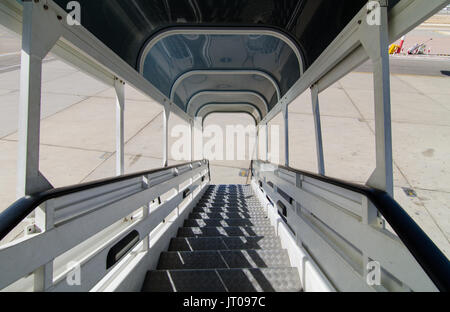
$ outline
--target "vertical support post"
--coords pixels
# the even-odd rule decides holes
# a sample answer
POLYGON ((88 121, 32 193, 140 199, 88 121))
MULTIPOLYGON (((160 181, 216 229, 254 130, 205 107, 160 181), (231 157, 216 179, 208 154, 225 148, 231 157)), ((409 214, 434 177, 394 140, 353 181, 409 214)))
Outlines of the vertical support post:
POLYGON ((163 119, 163 167, 168 167, 169 143, 168 141, 169 137, 169 127, 170 107, 167 105, 164 106, 163 119))
POLYGON ((191 120, 190 123, 190 161, 194 161, 195 157, 194 145, 195 129, 194 120, 191 120))
POLYGON ((197 118, 200 129, 200 135, 201 143, 198 145, 201 145, 201 159, 203 160, 205 159, 204 148, 204 119, 202 118, 197 118))
POLYGON ((265 128, 265 161, 268 162, 269 162, 269 126, 267 122, 266 122, 264 126, 265 128))
POLYGON ((41 97, 41 90, 42 60, 54 45, 61 35, 61 26, 55 15, 43 8, 42 3, 28 2, 23 2, 23 17, 22 40, 20 84, 19 118, 18 131, 17 196, 20 197, 52 188, 51 185, 39 171, 40 139, 41 97))
POLYGON ((360 35, 363 46, 373 62, 374 82, 375 125, 376 143, 376 168, 374 172, 367 183, 369 186, 383 190, 393 197, 393 169, 391 115, 390 82, 389 56, 388 51, 389 40, 388 31, 388 9, 386 0, 378 0, 379 3, 375 10, 380 9, 380 23, 371 25, 364 23, 360 35))
POLYGON ((325 175, 325 169, 324 158, 323 147, 322 134, 320 114, 318 91, 318 86, 314 84, 311 88, 312 103, 312 107, 314 120, 315 129, 316 145, 318 172, 321 175, 325 175))
POLYGON ((116 93, 116 175, 119 176, 124 174, 124 121, 125 99, 125 83, 121 80, 116 77, 114 85, 116 93))
MULTIPOLYGON (((35 218, 35 225, 41 232, 48 231, 54 228, 54 200, 49 200, 44 204, 36 209, 35 218)), ((43 292, 49 290, 53 285, 53 259, 51 261, 43 265, 34 271, 34 291, 43 292)))
POLYGON ((289 130, 288 105, 286 104, 283 105, 282 111, 284 122, 284 127, 285 147, 285 166, 289 167, 289 130))
POLYGON ((259 130, 260 125, 258 124, 256 125, 255 142, 255 160, 259 160, 259 132, 260 128, 259 130))

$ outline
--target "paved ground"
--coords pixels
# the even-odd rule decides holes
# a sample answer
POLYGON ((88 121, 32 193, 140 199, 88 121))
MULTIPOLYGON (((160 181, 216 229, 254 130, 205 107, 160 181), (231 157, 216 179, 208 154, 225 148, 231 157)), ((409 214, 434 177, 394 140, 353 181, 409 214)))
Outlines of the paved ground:
MULTIPOLYGON (((392 78, 392 103, 395 170, 395 197, 447 255, 450 255, 450 157, 450 77, 438 74, 431 76, 405 75, 393 73, 392 78), (402 187, 412 188, 418 193, 416 198, 407 197, 402 187)), ((41 170, 54 186, 63 186, 114 175, 114 94, 113 90, 50 56, 43 67, 43 87, 41 143, 41 170)), ((370 73, 353 72, 322 94, 320 98, 324 136, 326 168, 328 175, 364 184, 375 166, 372 77, 370 73)), ((0 28, 0 180, 0 211, 15 200, 16 163, 17 155, 17 115, 19 76, 18 68, 12 67, 18 59, 15 53, 20 45, 18 39, 8 35, 0 28)), ((126 93, 126 169, 127 173, 161 166, 162 107, 128 87, 126 93)), ((304 94, 290 106, 290 157, 293 167, 316 172, 316 157, 310 94, 304 94)), ((239 169, 248 167, 249 162, 213 161, 212 168, 213 183, 245 183, 247 178, 239 177, 239 169)), ((247 124, 252 122, 246 115, 211 115, 205 123, 230 124, 247 124)), ((174 116, 171 120, 171 127, 182 122, 174 116)), ((442 61, 442 68, 448 68, 450 61, 442 61)), ((281 118, 277 117, 272 124, 281 124, 281 118)), ((424 66, 416 61, 410 66, 424 66)), ((283 146, 280 146, 280 155, 283 160, 283 146)))

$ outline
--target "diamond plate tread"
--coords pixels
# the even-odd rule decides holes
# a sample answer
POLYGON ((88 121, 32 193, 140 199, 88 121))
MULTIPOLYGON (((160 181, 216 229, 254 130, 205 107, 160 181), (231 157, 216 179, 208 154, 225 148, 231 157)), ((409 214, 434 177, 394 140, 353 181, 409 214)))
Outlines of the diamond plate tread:
POLYGON ((230 202, 249 203, 258 203, 258 200, 255 198, 241 198, 221 197, 217 197, 209 198, 204 196, 198 201, 201 202, 226 202, 226 201, 230 202))
POLYGON ((178 229, 177 237, 204 237, 235 236, 243 236, 247 237, 252 236, 275 236, 274 228, 270 226, 264 227, 183 227, 178 229))
POLYGON ((248 210, 232 208, 226 209, 228 208, 194 208, 192 213, 244 213, 252 215, 258 215, 262 214, 264 215, 267 213, 262 209, 254 209, 248 210))
POLYGON ((214 201, 210 201, 210 202, 205 201, 203 202, 199 202, 198 205, 201 206, 230 206, 249 207, 258 207, 262 208, 263 206, 259 203, 247 203, 249 202, 239 203, 214 201))
POLYGON ((237 201, 227 200, 206 200, 202 201, 199 201, 198 204, 200 205, 204 205, 209 206, 207 205, 225 206, 223 205, 234 206, 253 207, 262 207, 260 203, 258 202, 241 201, 235 200, 237 201))
POLYGON ((222 251, 168 252, 163 252, 160 257, 157 270, 198 269, 242 268, 264 268, 289 267, 290 263, 287 251, 280 249, 278 250, 244 250, 222 251))
POLYGON ((246 213, 191 213, 189 216, 190 219, 236 219, 240 218, 247 219, 267 219, 267 216, 264 214, 251 214, 253 215, 246 213))
POLYGON ((197 205, 194 209, 207 209, 228 210, 233 210, 239 212, 263 212, 267 210, 259 206, 247 206, 227 205, 219 205, 213 204, 215 205, 197 205))
POLYGON ((259 203, 251 203, 245 202, 241 203, 237 202, 228 202, 216 201, 213 201, 209 202, 199 202, 198 205, 201 206, 234 206, 242 208, 252 207, 253 208, 255 207, 262 208, 261 204, 259 203))
POLYGON ((297 268, 287 268, 271 268, 249 269, 227 269, 205 270, 160 270, 148 272, 143 286, 142 291, 153 292, 258 292, 301 292, 301 285, 297 268))
POLYGON ((207 192, 203 195, 202 199, 227 199, 246 200, 255 200, 257 199, 253 193, 240 194, 220 193, 209 193, 207 192))
POLYGON ((168 251, 189 251, 212 250, 246 250, 269 249, 282 249, 281 243, 278 237, 274 236, 263 237, 261 236, 254 236, 250 237, 207 237, 185 238, 172 238, 169 247, 168 251))
POLYGON ((239 218, 241 219, 188 219, 184 221, 184 227, 206 227, 210 226, 215 227, 219 226, 223 227, 232 226, 271 226, 269 219, 245 219, 239 218))

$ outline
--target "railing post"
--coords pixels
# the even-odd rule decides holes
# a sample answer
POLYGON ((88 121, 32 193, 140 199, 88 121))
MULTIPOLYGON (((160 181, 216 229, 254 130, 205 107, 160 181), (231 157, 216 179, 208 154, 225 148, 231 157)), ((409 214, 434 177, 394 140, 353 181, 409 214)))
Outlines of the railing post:
POLYGON ((42 3, 38 3, 31 1, 26 2, 22 2, 23 10, 22 42, 20 84, 19 118, 18 131, 17 197, 19 197, 52 188, 51 185, 39 171, 39 158, 41 103, 41 90, 42 60, 48 53, 55 44, 61 35, 61 26, 55 15, 44 9, 42 3))
POLYGON ((195 157, 194 144, 194 135, 195 129, 194 120, 190 120, 190 161, 194 161, 195 157))
POLYGON ((380 9, 380 23, 371 25, 367 23, 363 23, 360 35, 361 41, 373 64, 374 82, 375 125, 376 143, 376 168, 374 172, 367 183, 370 186, 385 191, 393 197, 393 169, 391 115, 390 82, 389 56, 388 51, 389 40, 388 27, 388 9, 386 0, 378 0, 380 6, 374 9, 380 9))
POLYGON ((124 174, 124 121, 125 99, 125 83, 121 80, 116 77, 114 84, 116 95, 116 175, 119 176, 124 174))
POLYGON ((167 104, 164 106, 163 119, 163 167, 168 167, 169 143, 168 141, 169 137, 169 122, 170 112, 170 108, 167 104))
POLYGON ((321 175, 325 175, 325 169, 324 158, 323 147, 322 134, 320 114, 319 101, 318 95, 319 93, 317 85, 313 85, 311 88, 312 105, 314 121, 315 129, 316 145, 318 172, 321 175))
POLYGON ((285 166, 289 167, 289 127, 288 105, 286 104, 284 104, 282 110, 283 117, 284 121, 284 129, 285 147, 285 166))
POLYGON ((265 130, 265 161, 268 162, 269 160, 269 129, 268 131, 269 126, 267 122, 266 122, 264 126, 265 130))
POLYGON ((255 160, 259 160, 259 126, 260 128, 259 124, 256 125, 255 142, 255 160))
MULTIPOLYGON (((54 200, 50 200, 38 207, 35 212, 35 226, 42 232, 48 231, 54 228, 54 200)), ((53 285, 53 260, 40 267, 34 271, 34 291, 43 292, 49 290, 53 285)))

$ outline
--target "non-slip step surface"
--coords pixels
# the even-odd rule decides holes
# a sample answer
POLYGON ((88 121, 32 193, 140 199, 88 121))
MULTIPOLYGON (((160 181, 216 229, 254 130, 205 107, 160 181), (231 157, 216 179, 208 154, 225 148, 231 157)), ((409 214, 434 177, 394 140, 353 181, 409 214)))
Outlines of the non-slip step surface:
POLYGON ((188 219, 184 221, 184 227, 216 227, 221 226, 219 227, 236 226, 271 226, 270 222, 267 218, 261 219, 244 219, 240 218, 238 219, 188 219))
POLYGON ((149 292, 298 292, 302 290, 297 268, 258 268, 256 269, 227 269, 205 270, 166 270, 148 271, 142 290, 149 292))
POLYGON ((272 236, 268 236, 264 237, 260 236, 253 236, 251 237, 208 237, 186 238, 172 238, 169 247, 169 251, 185 251, 208 250, 236 250, 259 249, 281 249, 281 243, 278 237, 272 236))
POLYGON ((264 215, 266 214, 264 210, 260 209, 244 209, 246 210, 241 209, 231 208, 194 208, 192 213, 242 213, 252 215, 264 215))
POLYGON ((275 268, 290 267, 290 261, 286 250, 280 249, 276 250, 225 250, 219 251, 169 252, 165 252, 161 254, 157 268, 158 270, 199 269, 241 268, 266 268, 270 267, 275 268))
POLYGON ((275 232, 272 226, 268 226, 264 227, 183 227, 178 230, 178 237, 202 237, 207 236, 211 237, 226 236, 243 236, 247 237, 252 236, 275 236, 275 232))
POLYGON ((246 292, 301 291, 301 284, 297 268, 292 268, 287 250, 282 249, 281 242, 267 216, 267 209, 262 206, 249 185, 211 185, 184 222, 182 227, 178 229, 177 237, 171 239, 168 250, 161 253, 156 270, 148 271, 142 289, 144 291, 163 292, 246 292))
POLYGON ((241 218, 246 219, 259 218, 263 219, 267 217, 265 213, 257 214, 253 214, 238 212, 240 213, 191 213, 189 216, 190 219, 234 219, 241 218))

